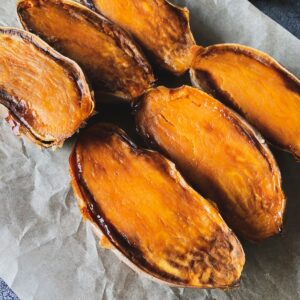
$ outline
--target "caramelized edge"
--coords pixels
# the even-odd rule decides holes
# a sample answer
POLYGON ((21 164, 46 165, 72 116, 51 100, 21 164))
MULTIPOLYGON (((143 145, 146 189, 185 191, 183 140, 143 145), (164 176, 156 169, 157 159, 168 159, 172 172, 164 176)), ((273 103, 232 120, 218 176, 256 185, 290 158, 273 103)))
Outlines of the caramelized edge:
MULTIPOLYGON (((185 7, 181 7, 178 5, 174 4, 167 0, 163 1, 168 4, 170 8, 174 10, 180 18, 180 22, 185 25, 186 31, 185 33, 193 43, 195 45, 191 46, 190 52, 192 49, 196 44, 196 43, 195 39, 191 30, 190 21, 190 15, 189 10, 185 7)), ((159 64, 163 65, 163 68, 169 71, 175 75, 180 76, 187 72, 186 71, 190 69, 190 66, 187 66, 185 70, 181 72, 176 71, 173 67, 167 64, 161 59, 159 59, 152 51, 146 50, 148 51, 150 56, 159 64)), ((95 3, 94 5, 94 0, 79 0, 82 4, 105 17, 105 16, 101 11, 97 9, 95 3)), ((197 46, 200 47, 202 46, 197 46)))
MULTIPOLYGON (((193 34, 191 29, 190 18, 190 12, 188 8, 186 6, 182 7, 173 3, 172 3, 168 0, 163 0, 168 4, 169 4, 172 9, 180 14, 179 16, 183 18, 183 22, 180 23, 185 23, 186 31, 185 35, 189 36, 190 39, 193 44, 190 48, 189 51, 191 52, 191 56, 193 57, 193 47, 197 46, 196 45, 196 42, 193 34)), ((176 76, 180 76, 187 72, 191 67, 192 62, 192 58, 189 66, 188 65, 185 71, 180 72, 176 72, 174 73, 176 76)), ((198 46, 201 50, 202 46, 199 45, 198 46)))
MULTIPOLYGON (((152 87, 155 81, 156 81, 154 75, 152 68, 139 45, 134 41, 130 34, 114 23, 101 14, 97 13, 96 9, 90 9, 90 7, 73 1, 67 0, 59 0, 57 4, 68 6, 68 7, 77 11, 77 13, 82 14, 87 22, 88 22, 100 31, 113 38, 117 42, 117 46, 124 51, 127 55, 131 57, 143 71, 148 82, 148 89, 152 87)), ((18 0, 17 5, 17 14, 23 28, 31 33, 31 29, 23 18, 22 15, 22 10, 26 10, 28 5, 35 6, 40 5, 39 0, 18 0)), ((118 98, 122 98, 131 101, 132 97, 122 91, 112 92, 107 91, 103 91, 103 94, 111 95, 118 98)))
MULTIPOLYGON (((211 94, 218 99, 233 109, 237 110, 244 118, 245 115, 240 108, 236 105, 234 100, 230 95, 230 94, 218 87, 218 84, 211 74, 211 73, 205 70, 200 70, 193 67, 196 62, 198 56, 207 57, 211 55, 227 52, 231 52, 251 58, 268 67, 272 67, 273 71, 277 72, 284 82, 287 89, 299 94, 300 94, 300 80, 281 65, 274 59, 267 54, 263 52, 253 48, 238 44, 220 44, 216 45, 213 45, 206 48, 196 47, 198 46, 193 47, 194 58, 190 72, 190 76, 193 86, 199 89, 211 94)), ((269 142, 280 149, 293 154, 297 160, 300 160, 300 156, 296 155, 290 145, 283 145, 274 140, 268 138, 269 142)))
MULTIPOLYGON (((224 106, 223 117, 230 121, 238 131, 240 135, 245 136, 251 145, 257 149, 262 156, 266 160, 269 169, 275 182, 277 187, 279 187, 281 192, 282 192, 283 198, 282 197, 283 206, 281 210, 284 218, 286 207, 286 197, 282 188, 282 181, 281 174, 280 170, 272 153, 262 137, 258 131, 257 131, 244 119, 231 109, 227 107, 216 99, 213 99, 224 106)), ((152 89, 139 100, 134 107, 135 120, 137 132, 149 147, 153 147, 158 150, 162 151, 165 156, 169 157, 168 153, 161 148, 150 135, 147 135, 147 130, 142 129, 139 120, 139 114, 143 109, 146 104, 148 95, 152 93, 150 92, 164 87, 159 87, 152 89)), ((176 92, 177 90, 186 89, 184 88, 193 89, 192 87, 184 85, 184 86, 177 88, 172 88, 174 89, 166 88, 170 91, 176 92)), ((283 221, 280 227, 270 235, 271 236, 279 233, 282 231, 283 221)), ((258 242, 262 240, 262 239, 256 239, 247 236, 247 239, 254 242, 258 242)), ((206 94, 204 91, 198 90, 196 91, 198 92, 206 94)))
MULTIPOLYGON (((56 51, 38 37, 30 33, 20 29, 8 27, 0 27, 0 34, 20 37, 24 41, 36 47, 36 50, 41 52, 62 66, 75 83, 79 96, 81 100, 91 99, 91 110, 89 114, 83 122, 90 117, 94 110, 94 101, 88 85, 86 81, 83 73, 79 66, 74 62, 56 51)), ((64 140, 71 136, 67 136, 58 140, 54 139, 46 140, 31 128, 24 118, 18 116, 18 105, 13 96, 8 94, 4 90, 0 90, 0 103, 7 107, 10 115, 16 124, 20 129, 20 131, 30 138, 35 143, 46 148, 49 148, 55 146, 62 146, 64 140)), ((75 130, 73 134, 77 131, 75 130)))
MULTIPOLYGON (((224 289, 228 289, 238 287, 240 283, 240 278, 229 286, 210 286, 212 285, 192 286, 184 283, 182 279, 167 273, 152 265, 144 258, 140 250, 133 246, 131 246, 132 253, 127 252, 128 244, 125 239, 110 222, 106 220, 104 214, 96 208, 96 202, 83 179, 81 176, 81 168, 80 163, 77 158, 77 145, 80 141, 80 137, 74 145, 69 158, 69 170, 71 178, 71 183, 74 190, 83 219, 90 222, 93 230, 100 239, 104 235, 112 245, 112 251, 123 261, 130 267, 137 272, 142 271, 145 276, 154 281, 168 285, 168 286, 181 287, 213 289, 217 288, 224 289)), ((100 124, 110 130, 109 136, 116 135, 127 144, 130 149, 140 155, 151 154, 154 159, 159 159, 159 165, 164 172, 169 176, 176 171, 176 176, 180 175, 173 163, 157 152, 150 150, 140 149, 132 142, 124 131, 113 124, 102 123, 100 124)), ((195 191, 186 184, 186 186, 181 185, 186 181, 181 177, 178 183, 184 188, 191 192, 195 191)), ((236 240, 237 246, 239 246, 244 255, 243 249, 237 237, 233 234, 236 240)), ((214 206, 217 211, 219 210, 214 206)), ((231 233, 232 231, 228 228, 231 233)))

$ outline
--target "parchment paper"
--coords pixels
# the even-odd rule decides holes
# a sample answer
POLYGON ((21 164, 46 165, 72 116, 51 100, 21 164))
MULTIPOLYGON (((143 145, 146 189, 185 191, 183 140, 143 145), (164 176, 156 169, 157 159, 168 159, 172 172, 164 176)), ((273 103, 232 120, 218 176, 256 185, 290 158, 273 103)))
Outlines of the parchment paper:
MULTIPOLYGON (((54 152, 50 150, 41 150, 26 139, 21 139, 14 136, 5 121, 1 119, 0 124, 0 275, 22 299, 181 299, 300 299, 300 242, 299 227, 300 205, 300 167, 290 155, 273 149, 282 172, 284 188, 288 199, 288 205, 284 233, 257 245, 242 241, 246 253, 247 261, 240 288, 232 291, 178 289, 156 284, 136 274, 123 264, 111 252, 99 248, 90 227, 83 223, 69 183, 68 166, 68 157, 73 140, 68 141, 61 150, 54 152)), ((192 29, 199 44, 206 45, 214 43, 233 42, 242 43, 266 51, 277 59, 296 75, 300 76, 300 41, 260 12, 245 0, 195 0, 176 2, 188 6, 191 12, 192 29)), ((14 0, 0 0, 0 26, 19 26, 16 17, 14 0)))

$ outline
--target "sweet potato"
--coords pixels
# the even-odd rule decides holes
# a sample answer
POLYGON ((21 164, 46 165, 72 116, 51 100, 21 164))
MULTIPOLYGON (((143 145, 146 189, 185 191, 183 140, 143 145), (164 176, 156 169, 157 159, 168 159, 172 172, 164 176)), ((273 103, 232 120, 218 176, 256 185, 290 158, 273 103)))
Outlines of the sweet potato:
POLYGON ((81 70, 77 64, 58 53, 37 37, 29 33, 22 30, 9 28, 0 28, 0 103, 7 107, 9 114, 8 120, 15 130, 16 133, 24 133, 36 143, 44 147, 61 146, 65 139, 73 135, 92 113, 94 108, 94 103, 88 86, 81 70))
POLYGON ((244 120, 215 99, 203 92, 191 87, 184 86, 177 89, 169 89, 162 87, 149 91, 138 105, 136 119, 139 132, 145 140, 162 150, 179 168, 183 175, 206 197, 216 202, 220 208, 225 220, 234 230, 250 240, 258 241, 268 237, 280 231, 285 205, 285 198, 281 188, 281 179, 280 172, 272 155, 267 147, 244 120))
POLYGON ((188 10, 173 5, 167 1, 163 0, 81 0, 81 2, 94 9, 113 21, 133 35, 147 51, 157 62, 160 66, 170 71, 176 75, 180 75, 189 69, 191 63, 192 55, 191 48, 195 43, 193 36, 190 29, 189 20, 189 14, 188 10))
POLYGON ((229 104, 237 110, 271 142, 279 147, 292 153, 298 158, 300 158, 300 81, 285 69, 276 61, 266 54, 254 49, 240 45, 232 44, 219 45, 211 46, 205 49, 202 48, 195 51, 195 56, 191 72, 192 81, 195 86, 213 95, 222 101, 229 104))
POLYGON ((95 91, 102 91, 123 99, 129 101, 141 95, 151 86, 154 81, 154 77, 151 67, 142 53, 131 37, 124 31, 116 25, 82 5, 73 1, 65 0, 22 0, 18 2, 18 14, 24 28, 38 35, 56 49, 65 55, 78 62, 90 80, 95 91))
POLYGON ((164 283, 177 286, 207 288, 217 287, 226 288, 236 284, 240 277, 245 258, 243 250, 238 240, 225 223, 214 206, 198 194, 185 182, 172 163, 156 152, 141 149, 132 143, 124 132, 115 126, 107 124, 97 124, 83 132, 76 144, 70 157, 70 170, 73 188, 77 197, 83 217, 90 221, 98 234, 106 237, 102 244, 109 248, 114 247, 116 253, 135 270, 141 271, 152 279, 164 283))

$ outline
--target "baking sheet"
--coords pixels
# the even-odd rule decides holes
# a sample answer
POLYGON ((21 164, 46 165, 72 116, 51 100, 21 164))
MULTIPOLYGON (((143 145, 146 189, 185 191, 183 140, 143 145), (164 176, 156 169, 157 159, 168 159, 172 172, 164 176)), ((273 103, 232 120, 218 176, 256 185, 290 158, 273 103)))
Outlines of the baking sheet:
MULTIPOLYGON (((69 183, 68 166, 68 158, 73 140, 69 140, 61 150, 54 152, 50 150, 41 150, 26 139, 20 139, 14 136, 5 121, 1 118, 0 123, 0 275, 22 299, 197 299, 300 299, 300 240, 299 227, 300 205, 300 167, 291 156, 272 148, 282 172, 284 188, 288 199, 286 219, 283 233, 258 245, 242 241, 246 254, 247 261, 240 288, 231 291, 179 289, 156 284, 134 273, 107 250, 100 249, 90 227, 83 223, 69 183)), ((300 41, 260 12, 246 0, 193 0, 176 2, 190 8, 192 28, 198 43, 204 45, 227 42, 234 42, 252 46, 269 53, 300 77, 300 41)), ((16 16, 14 0, 0 0, 0 26, 19 26, 16 16)))

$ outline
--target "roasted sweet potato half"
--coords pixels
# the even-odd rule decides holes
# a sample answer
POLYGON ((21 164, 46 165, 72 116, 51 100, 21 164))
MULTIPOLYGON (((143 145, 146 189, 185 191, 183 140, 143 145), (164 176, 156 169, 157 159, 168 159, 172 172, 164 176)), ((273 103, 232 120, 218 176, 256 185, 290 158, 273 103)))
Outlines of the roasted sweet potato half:
POLYGON ((286 70, 276 61, 266 54, 257 50, 237 44, 226 44, 211 46, 205 49, 202 48, 195 51, 195 56, 191 73, 191 78, 194 85, 199 88, 207 92, 212 94, 217 98, 229 104, 236 109, 266 137, 272 143, 292 153, 299 159, 300 157, 300 81, 286 70))
POLYGON ((82 68, 90 80, 95 91, 99 90, 129 101, 143 94, 154 83, 154 78, 151 67, 142 53, 131 37, 124 31, 116 25, 82 5, 72 1, 66 0, 21 0, 18 4, 18 14, 24 28, 38 35, 56 49, 65 55, 76 61, 82 68))
POLYGON ((162 87, 149 91, 139 104, 136 119, 139 132, 145 140, 162 150, 179 168, 194 186, 198 188, 204 196, 216 202, 220 208, 226 222, 236 231, 248 239, 256 241, 266 238, 278 232, 282 224, 282 220, 285 207, 285 198, 281 188, 281 179, 280 172, 272 155, 266 145, 262 143, 251 128, 236 114, 207 94, 191 87, 184 86, 177 89, 169 89, 162 87))
POLYGON ((157 62, 160 66, 177 75, 180 75, 189 69, 192 58, 191 48, 195 43, 193 36, 190 29, 189 20, 189 13, 187 9, 178 7, 173 5, 167 1, 163 0, 81 0, 81 2, 94 9, 113 21, 133 35, 147 51, 157 62))
POLYGON ((0 28, 0 103, 7 107, 9 111, 8 121, 14 128, 16 133, 24 133, 36 143, 44 147, 59 146, 69 137, 73 135, 92 113, 94 108, 94 103, 90 91, 80 67, 74 62, 61 55, 37 37, 29 33, 22 30, 9 28, 0 28))
POLYGON ((124 132, 113 125, 105 124, 98 124, 84 131, 75 145, 70 158, 70 170, 73 188, 78 198, 81 211, 84 217, 89 219, 93 226, 106 237, 105 245, 109 247, 113 246, 115 250, 133 269, 141 271, 156 281, 172 285, 205 288, 227 288, 238 283, 245 259, 243 250, 238 240, 222 219, 214 205, 200 196, 185 182, 172 163, 156 152, 139 149, 132 143, 124 132))

